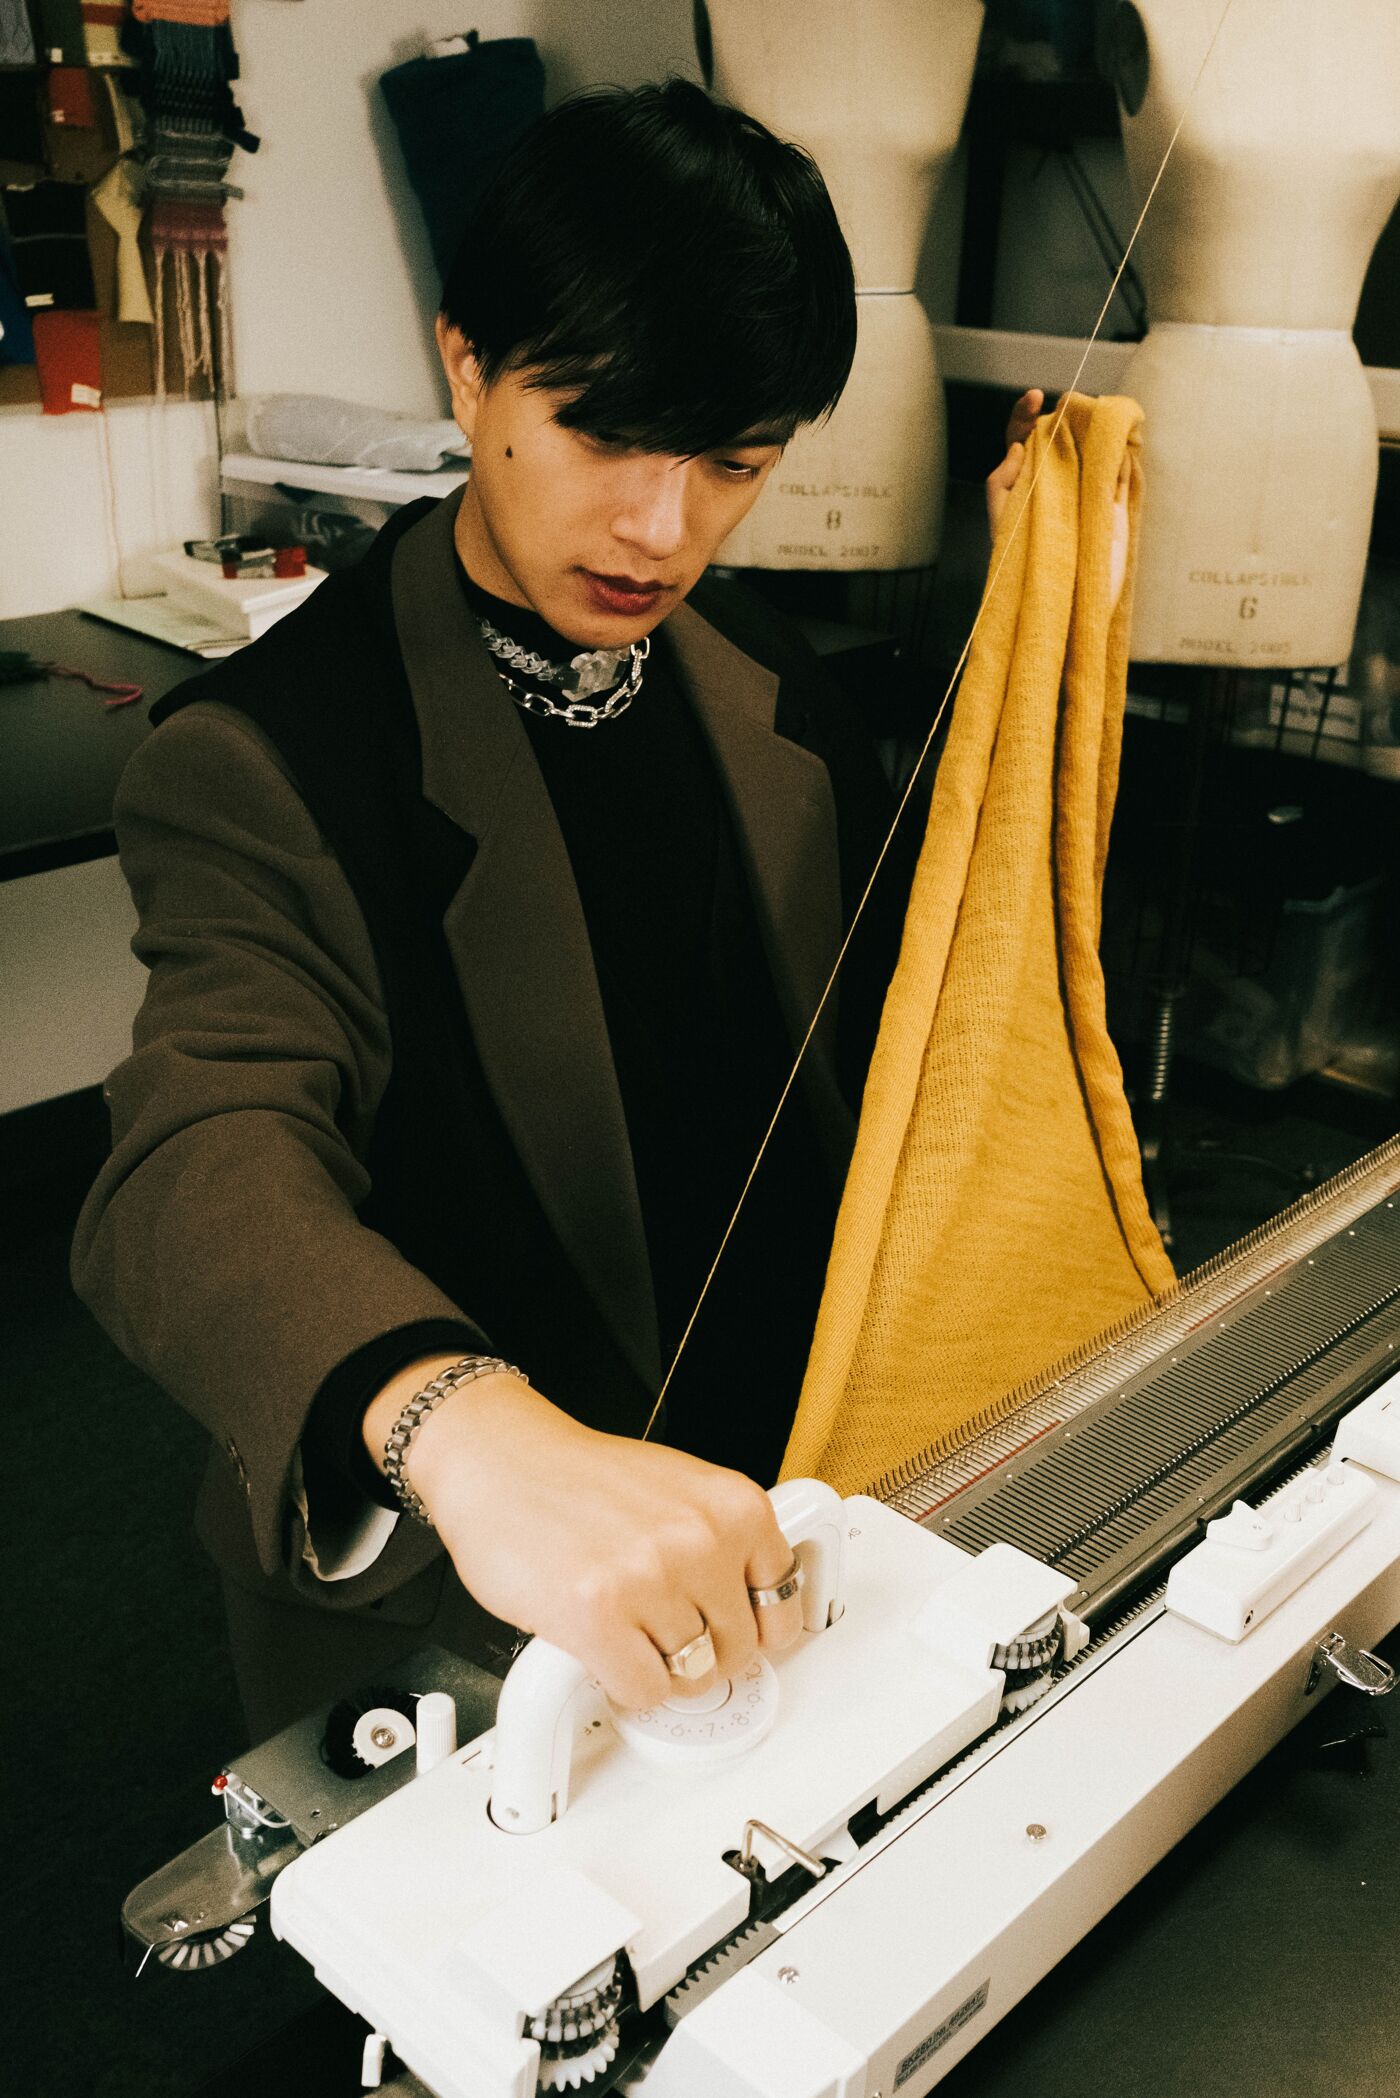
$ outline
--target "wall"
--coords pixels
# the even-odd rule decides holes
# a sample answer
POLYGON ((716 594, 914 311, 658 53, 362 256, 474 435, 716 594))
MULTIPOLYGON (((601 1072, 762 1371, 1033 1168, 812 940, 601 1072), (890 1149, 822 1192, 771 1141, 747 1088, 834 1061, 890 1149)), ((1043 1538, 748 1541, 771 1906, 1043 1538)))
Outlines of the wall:
MULTIPOLYGON (((235 368, 241 391, 312 390, 434 417, 443 412, 431 326, 438 290, 417 212, 373 84, 385 69, 471 21, 484 36, 533 35, 542 49, 551 99, 598 79, 631 84, 675 70, 694 71, 690 0, 479 0, 469 11, 455 0, 234 0, 234 27, 243 63, 242 104, 263 145, 256 156, 236 155, 233 177, 247 197, 230 206, 235 368)), ((120 587, 105 486, 99 417, 42 418, 36 409, 0 410, 0 617, 48 610, 120 587)), ((176 403, 115 407, 106 415, 125 588, 134 595, 154 586, 146 559, 153 550, 215 527, 215 436, 209 409, 176 403)))
POLYGON ((589 82, 611 78, 627 85, 693 64, 689 0, 479 0, 466 17, 460 0, 241 0, 237 25, 247 84, 246 107, 265 145, 240 167, 247 202, 230 213, 238 384, 248 394, 278 390, 319 391, 428 416, 445 413, 432 328, 439 290, 422 225, 375 83, 388 67, 420 53, 428 37, 458 32, 467 18, 487 37, 530 34, 540 46, 551 100, 589 82))
POLYGON ((124 588, 133 595, 155 587, 144 557, 152 550, 209 531, 216 480, 213 417, 209 408, 183 403, 134 402, 115 405, 102 417, 84 412, 48 419, 29 406, 0 408, 0 618, 49 611, 124 588), (111 461, 110 485, 105 467, 104 448, 111 461))

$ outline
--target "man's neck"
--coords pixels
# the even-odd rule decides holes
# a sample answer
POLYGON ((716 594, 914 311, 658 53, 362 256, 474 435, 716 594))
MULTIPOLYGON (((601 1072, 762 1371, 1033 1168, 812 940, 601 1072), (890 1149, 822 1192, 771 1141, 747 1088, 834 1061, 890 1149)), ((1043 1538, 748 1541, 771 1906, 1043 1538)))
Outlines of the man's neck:
POLYGON ((454 524, 454 541, 457 553, 468 576, 482 589, 498 599, 527 611, 534 610, 502 561, 477 500, 473 483, 469 476, 454 524))

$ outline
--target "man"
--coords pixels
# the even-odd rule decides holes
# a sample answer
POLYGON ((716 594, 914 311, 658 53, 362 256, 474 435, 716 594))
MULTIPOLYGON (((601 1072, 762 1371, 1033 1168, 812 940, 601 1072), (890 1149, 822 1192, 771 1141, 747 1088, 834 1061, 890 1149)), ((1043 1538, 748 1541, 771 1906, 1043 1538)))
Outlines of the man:
POLYGON ((528 133, 481 202, 445 290, 437 335, 456 417, 474 446, 464 497, 401 512, 366 557, 249 649, 171 696, 123 782, 117 824, 151 977, 131 1056, 109 1082, 116 1146, 79 1222, 75 1283, 117 1342, 212 1431, 200 1526, 222 1568, 249 1725, 259 1733, 425 1641, 468 1641, 475 1605, 579 1654, 619 1703, 644 1706, 797 1636, 790 1556, 767 1503, 800 1385, 877 998, 891 956, 873 919, 843 1004, 818 1030, 708 1290, 706 1279, 884 833, 887 800, 865 744, 800 649, 747 605, 689 596, 798 427, 830 410, 855 346, 851 264, 819 175, 806 156, 687 84, 575 97, 528 133))

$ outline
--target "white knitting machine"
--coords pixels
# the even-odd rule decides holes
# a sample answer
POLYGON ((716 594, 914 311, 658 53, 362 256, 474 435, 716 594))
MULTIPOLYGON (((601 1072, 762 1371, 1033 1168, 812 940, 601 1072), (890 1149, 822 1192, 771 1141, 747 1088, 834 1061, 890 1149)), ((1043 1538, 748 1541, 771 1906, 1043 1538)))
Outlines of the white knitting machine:
POLYGON ((611 1710, 574 1661, 539 1640, 524 1648, 504 1680, 439 1652, 406 1664, 395 1682, 299 1724, 221 1774, 226 1822, 127 1899, 126 1928, 162 1965, 195 1970, 238 1948, 270 1890, 271 1926, 352 2009, 437 2098, 525 2098, 558 2088, 685 2098, 920 2098, 1338 1680, 1379 1693, 1393 1677, 1366 1649, 1400 1621, 1400 1148, 1397 1137, 1047 1379, 953 1457, 923 1469, 887 1504, 796 1481, 776 1491, 779 1518, 806 1570, 802 1641, 712 1694, 633 1715, 611 1710))

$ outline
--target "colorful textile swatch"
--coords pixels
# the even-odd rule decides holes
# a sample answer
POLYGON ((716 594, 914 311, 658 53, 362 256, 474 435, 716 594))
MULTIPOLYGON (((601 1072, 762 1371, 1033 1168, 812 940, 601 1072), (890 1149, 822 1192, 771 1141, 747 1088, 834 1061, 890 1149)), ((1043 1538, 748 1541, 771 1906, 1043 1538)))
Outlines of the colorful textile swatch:
POLYGON ((51 415, 100 410, 102 404, 101 317, 97 312, 55 311, 36 313, 33 324, 43 414, 51 415))
POLYGON ((25 305, 13 249, 7 234, 0 227, 0 364, 34 364, 35 356, 31 317, 25 305))
POLYGON ((90 73, 85 67, 60 66, 49 70, 46 83, 50 118, 54 123, 80 129, 94 129, 97 125, 97 114, 90 73))
POLYGON ((231 390, 231 335, 227 287, 225 201, 231 191, 226 178, 233 149, 256 151, 259 140, 248 131, 231 89, 240 68, 229 25, 227 0, 138 0, 123 36, 123 46, 136 63, 135 87, 147 119, 143 180, 150 203, 148 230, 154 259, 156 387, 159 396, 167 391, 167 335, 171 334, 178 349, 185 392, 201 377, 216 394, 231 390))
POLYGON ((137 63, 137 91, 149 117, 180 128, 217 134, 246 151, 255 151, 259 141, 247 131, 243 115, 233 98, 231 84, 239 75, 239 62, 227 21, 217 25, 194 24, 157 18, 129 22, 123 36, 124 47, 137 63))
MULTIPOLYGON (((0 66, 33 66, 38 60, 26 0, 0 0, 0 66)), ((4 157, 11 157, 7 152, 4 157)))
POLYGON ((0 73, 0 160, 41 169, 46 162, 39 87, 40 75, 36 68, 0 73))
POLYGON ((85 62, 86 56, 80 0, 36 0, 36 7, 41 54, 54 64, 78 65, 85 62))
POLYGON ((107 131, 120 154, 131 154, 145 139, 145 119, 139 103, 128 90, 120 76, 111 70, 98 73, 99 84, 107 106, 107 131))
POLYGON ((122 48, 121 32, 129 12, 123 0, 81 0, 80 8, 85 52, 88 63, 95 67, 129 66, 132 62, 122 48))
POLYGON ((133 0, 132 12, 139 22, 165 21, 178 22, 200 26, 217 26, 229 21, 230 9, 229 0, 133 0))
POLYGON ((86 191, 82 184, 46 180, 31 185, 6 187, 3 192, 5 214, 13 244, 21 287, 30 313, 53 308, 65 310, 93 309, 97 302, 86 238, 86 191))
MULTIPOLYGON (((39 23, 39 38, 43 53, 55 65, 106 67, 131 65, 132 61, 123 49, 122 32, 129 19, 129 10, 124 0, 36 0, 39 23)), ((7 0, 0 0, 1 11, 7 0)))
POLYGON ((140 172, 128 157, 117 160, 92 193, 94 206, 117 235, 117 318, 120 322, 152 326, 154 319, 139 238, 144 208, 144 186, 140 172))

